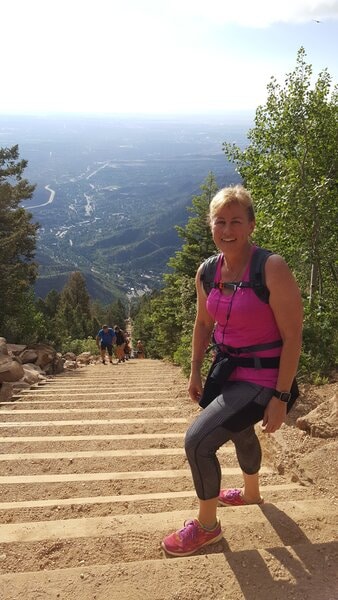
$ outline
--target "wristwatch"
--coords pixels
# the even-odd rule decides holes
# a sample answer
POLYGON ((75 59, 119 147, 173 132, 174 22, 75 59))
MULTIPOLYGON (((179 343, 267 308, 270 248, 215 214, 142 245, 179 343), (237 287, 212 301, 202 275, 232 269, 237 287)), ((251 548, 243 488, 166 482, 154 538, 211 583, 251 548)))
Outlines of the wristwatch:
POLYGON ((286 391, 281 392, 277 390, 274 390, 274 396, 280 400, 287 403, 290 401, 291 397, 291 393, 289 392, 284 392, 286 391))

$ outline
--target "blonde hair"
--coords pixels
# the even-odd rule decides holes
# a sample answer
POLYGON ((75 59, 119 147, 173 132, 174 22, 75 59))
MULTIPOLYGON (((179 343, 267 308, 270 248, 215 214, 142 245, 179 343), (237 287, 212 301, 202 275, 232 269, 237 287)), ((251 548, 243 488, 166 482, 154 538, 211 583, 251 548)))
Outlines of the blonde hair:
POLYGON ((235 186, 223 188, 217 192, 211 201, 209 207, 209 220, 211 222, 219 211, 221 209, 225 206, 232 203, 237 203, 247 210, 249 221, 255 221, 255 216, 252 198, 248 190, 243 185, 235 185, 235 186))

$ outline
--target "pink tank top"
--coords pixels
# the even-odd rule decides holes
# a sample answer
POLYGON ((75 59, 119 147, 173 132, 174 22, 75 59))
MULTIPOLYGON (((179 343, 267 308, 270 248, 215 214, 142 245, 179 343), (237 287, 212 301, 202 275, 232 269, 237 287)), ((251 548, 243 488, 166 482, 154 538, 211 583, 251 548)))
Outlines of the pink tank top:
MULTIPOLYGON (((207 297, 207 310, 215 322, 214 337, 216 343, 223 344, 238 348, 273 342, 281 338, 277 324, 270 306, 259 299, 251 288, 239 288, 230 295, 224 295, 220 289, 213 288, 207 297)), ((278 369, 236 367, 228 380, 247 381, 271 388, 275 388, 278 374, 278 369)), ((266 350, 240 354, 241 357, 273 357, 280 356, 281 347, 266 350)), ((214 281, 219 283, 223 258, 222 254, 218 262, 214 281)), ((242 279, 249 282, 250 260, 242 279)), ((257 247, 253 245, 251 258, 257 247)))

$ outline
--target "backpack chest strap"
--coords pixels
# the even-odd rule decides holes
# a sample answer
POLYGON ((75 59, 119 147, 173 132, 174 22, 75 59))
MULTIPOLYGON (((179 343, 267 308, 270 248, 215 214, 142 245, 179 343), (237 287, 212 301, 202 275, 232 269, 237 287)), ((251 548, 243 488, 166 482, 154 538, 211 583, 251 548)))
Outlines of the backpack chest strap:
POLYGON ((212 282, 210 285, 211 288, 216 289, 233 289, 235 292, 237 289, 250 288, 254 288, 263 287, 261 284, 253 282, 247 281, 241 281, 237 282, 212 282))

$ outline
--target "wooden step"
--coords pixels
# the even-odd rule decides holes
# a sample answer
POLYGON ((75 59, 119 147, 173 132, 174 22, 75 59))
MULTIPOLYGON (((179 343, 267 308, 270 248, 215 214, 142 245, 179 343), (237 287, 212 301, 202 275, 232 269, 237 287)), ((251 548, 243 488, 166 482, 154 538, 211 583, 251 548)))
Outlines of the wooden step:
MULTIPOLYGON (((18 476, 0 476, 0 485, 16 484, 49 483, 73 481, 81 481, 85 482, 92 481, 132 479, 175 478, 190 476, 191 474, 189 469, 171 469, 173 470, 141 471, 128 471, 124 472, 120 471, 112 472, 85 473, 59 474, 22 475, 18 476)), ((226 476, 234 474, 240 474, 241 471, 238 467, 222 468, 222 474, 226 476)), ((267 467, 262 467, 261 474, 268 473, 272 473, 271 469, 267 467)))
MULTIPOLYGON (((130 514, 105 517, 22 523, 0 525, 0 555, 5 555, 2 568, 6 568, 7 553, 15 552, 17 563, 11 567, 19 572, 23 570, 39 570, 44 555, 50 557, 52 553, 58 566, 64 568, 77 566, 79 557, 86 557, 87 564, 93 564, 131 562, 157 559, 164 556, 160 546, 162 538, 171 531, 181 527, 184 521, 192 516, 190 511, 176 511, 151 514, 134 515, 130 514)), ((257 552, 258 547, 273 550, 273 554, 283 556, 286 547, 304 543, 309 546, 326 542, 327 545, 335 544, 337 539, 337 519, 338 507, 323 500, 312 501, 300 500, 270 504, 218 509, 224 533, 224 539, 200 550, 199 554, 227 556, 232 553, 257 552)))
POLYGON ((179 417, 175 418, 158 417, 156 418, 141 418, 119 419, 82 419, 72 420, 70 419, 60 420, 22 421, 9 421, 0 423, 0 428, 33 427, 56 427, 70 425, 70 426, 77 425, 127 425, 139 423, 141 424, 150 423, 155 423, 159 422, 167 424, 176 424, 180 423, 187 424, 187 419, 179 417))
POLYGON ((7 416, 7 423, 11 423, 12 419, 21 418, 17 416, 24 415, 28 423, 30 418, 39 418, 39 415, 71 415, 83 414, 84 416, 93 414, 108 413, 112 416, 116 415, 121 417, 124 412, 129 416, 129 413, 133 413, 136 416, 143 415, 147 416, 147 413, 154 413, 155 416, 161 416, 161 414, 174 413, 178 414, 179 410, 179 406, 164 406, 132 407, 115 407, 114 405, 109 407, 98 407, 90 408, 86 407, 76 408, 71 407, 63 408, 51 408, 27 409, 3 410, 0 414, 3 416, 7 416))
MULTIPOLYGON (((268 547, 282 542, 289 545, 306 541, 319 542, 325 534, 332 542, 337 539, 338 527, 338 502, 329 503, 324 499, 313 500, 285 501, 275 504, 269 504, 219 508, 219 516, 224 529, 224 536, 227 545, 231 550, 249 549, 255 544, 268 547), (254 528, 249 539, 245 538, 245 529, 254 528), (306 534, 302 531, 306 525, 306 534), (263 540, 262 544, 257 540, 263 540)), ((181 526, 183 522, 192 517, 186 510, 143 515, 141 519, 138 515, 133 515, 87 519, 72 519, 32 523, 4 524, 0 525, 0 539, 2 544, 39 541, 47 539, 69 539, 118 536, 125 538, 125 545, 133 543, 133 538, 145 536, 157 536, 158 532, 162 535, 181 526)), ((208 547, 205 551, 215 551, 208 547)), ((224 541, 217 543, 224 545, 224 541)), ((152 547, 157 547, 153 542, 152 547)))
POLYGON ((301 543, 281 548, 242 550, 230 553, 208 554, 167 560, 159 559, 125 563, 105 564, 90 565, 82 553, 77 558, 77 566, 72 568, 56 569, 52 554, 41 563, 49 565, 50 570, 0 575, 0 586, 4 600, 53 600, 57 599, 106 600, 124 600, 128 598, 135 600, 209 600, 282 600, 286 598, 292 600, 337 600, 336 564, 338 543, 327 545, 321 544, 301 543))
MULTIPOLYGON (((115 503, 120 504, 127 502, 133 502, 163 500, 167 500, 183 498, 196 498, 196 494, 194 490, 185 490, 187 491, 168 492, 126 494, 115 496, 94 496, 75 498, 68 498, 42 499, 26 501, 0 502, 0 510, 16 509, 21 508, 33 508, 57 506, 65 506, 78 505, 115 503)), ((294 493, 300 491, 306 493, 305 489, 297 483, 286 483, 288 484, 267 485, 261 487, 261 492, 263 496, 267 493, 272 492, 279 492, 281 493, 285 491, 294 493)))
MULTIPOLYGON (((97 405, 112 405, 112 398, 104 399, 89 399, 77 398, 74 400, 73 394, 60 400, 55 399, 56 394, 50 394, 50 399, 46 400, 45 396, 37 400, 23 400, 20 398, 15 404, 11 401, 7 402, 1 402, 0 407, 7 407, 11 406, 13 410, 17 410, 17 407, 22 406, 25 408, 28 406, 49 406, 53 407, 59 404, 66 406, 75 404, 80 406, 84 406, 88 404, 97 405)), ((146 397, 141 399, 138 395, 137 400, 135 397, 123 398, 118 397, 113 399, 114 406, 132 403, 135 405, 136 400, 138 405, 149 404, 157 404, 160 406, 166 402, 170 407, 172 404, 172 399, 167 400, 167 396, 162 398, 158 396, 152 398, 146 397)), ((4 412, 1 410, 0 415, 4 412)))
MULTIPOLYGON (((10 501, 0 503, 0 523, 14 522, 19 523, 37 521, 52 521, 56 519, 70 519, 88 517, 98 517, 118 515, 137 514, 141 516, 146 513, 158 513, 172 511, 189 511, 191 515, 197 515, 198 501, 195 493, 191 488, 191 481, 187 480, 186 490, 172 486, 170 492, 165 484, 154 487, 152 492, 147 493, 143 486, 127 486, 124 491, 118 488, 117 493, 112 490, 110 496, 105 486, 101 485, 101 496, 99 486, 94 483, 91 490, 88 485, 77 490, 81 495, 76 496, 76 490, 64 486, 59 490, 59 494, 67 497, 58 497, 56 488, 49 486, 49 494, 42 490, 46 499, 42 499, 42 495, 35 495, 29 499, 21 501, 16 494, 14 503, 10 501), (73 493, 68 494, 67 490, 73 493), (56 492, 54 497, 51 495, 56 492)), ((303 486, 291 483, 272 485, 261 485, 261 491, 267 502, 274 503, 289 499, 300 500, 308 498, 309 490, 303 486)))

